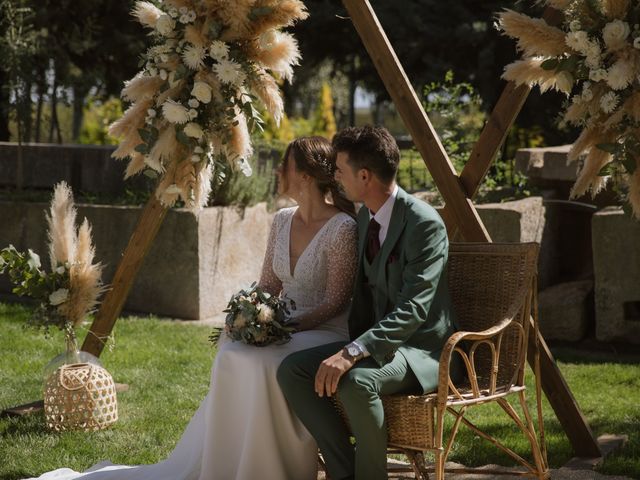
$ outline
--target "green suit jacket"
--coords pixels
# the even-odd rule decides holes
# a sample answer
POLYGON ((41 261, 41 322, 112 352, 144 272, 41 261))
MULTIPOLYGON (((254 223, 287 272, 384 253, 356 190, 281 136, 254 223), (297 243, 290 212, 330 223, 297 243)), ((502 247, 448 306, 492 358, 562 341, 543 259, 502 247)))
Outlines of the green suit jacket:
POLYGON ((402 354, 425 392, 434 389, 437 384, 439 357, 445 341, 454 331, 454 319, 446 279, 448 244, 446 229, 440 216, 432 207, 399 189, 393 209, 387 235, 378 254, 380 258, 372 267, 368 279, 364 273, 364 254, 370 213, 366 207, 361 208, 358 216, 359 252, 358 270, 349 320, 350 337, 360 342, 381 367, 397 354, 402 354))

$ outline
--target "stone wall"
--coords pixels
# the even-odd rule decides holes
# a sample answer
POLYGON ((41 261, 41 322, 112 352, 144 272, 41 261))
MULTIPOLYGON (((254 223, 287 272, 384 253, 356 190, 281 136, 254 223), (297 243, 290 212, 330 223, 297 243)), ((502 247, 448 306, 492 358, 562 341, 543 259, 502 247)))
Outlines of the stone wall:
MULTIPOLYGON (((181 208, 169 211, 151 248, 144 261, 125 305, 126 310, 186 319, 203 319, 219 315, 232 293, 258 279, 273 214, 268 212, 264 203, 241 211, 232 207, 213 207, 204 209, 198 217, 181 208)), ((138 220, 142 207, 94 206, 78 205, 79 218, 87 217, 92 226, 97 258, 105 264, 103 280, 109 283, 138 220)), ((13 243, 20 251, 30 248, 40 254, 44 265, 49 265, 46 249, 46 225, 44 214, 47 204, 0 202, 0 248, 13 243)), ((7 294, 11 289, 7 277, 0 277, 0 292, 7 294)))

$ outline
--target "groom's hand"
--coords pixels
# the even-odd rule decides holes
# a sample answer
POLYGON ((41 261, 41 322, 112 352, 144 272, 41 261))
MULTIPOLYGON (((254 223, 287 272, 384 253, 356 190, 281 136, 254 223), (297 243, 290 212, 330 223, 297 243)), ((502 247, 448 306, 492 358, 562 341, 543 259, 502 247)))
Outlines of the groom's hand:
POLYGON ((320 365, 315 378, 315 391, 322 398, 326 392, 329 397, 335 393, 337 389, 338 383, 343 374, 353 367, 355 360, 347 356, 341 351, 324 360, 320 365))

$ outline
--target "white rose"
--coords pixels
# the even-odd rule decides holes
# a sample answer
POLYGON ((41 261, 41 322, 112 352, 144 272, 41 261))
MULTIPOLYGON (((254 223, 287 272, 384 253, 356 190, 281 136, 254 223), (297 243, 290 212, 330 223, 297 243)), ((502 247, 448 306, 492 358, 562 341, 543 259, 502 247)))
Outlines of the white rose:
POLYGON ((202 147, 198 146, 197 145, 194 149, 194 153, 200 154, 204 153, 204 151, 202 147))
POLYGON ((61 275, 65 273, 65 268, 64 266, 60 266, 55 269, 56 273, 60 274, 61 275))
POLYGON ((188 136, 199 140, 203 137, 204 133, 201 127, 196 123, 190 122, 185 125, 184 129, 184 133, 188 136))
POLYGON ((168 76, 167 71, 163 69, 161 69, 159 73, 160 78, 163 80, 167 80, 168 76))
POLYGON ((630 33, 630 29, 628 23, 618 20, 614 20, 606 25, 603 29, 602 36, 605 43, 609 48, 614 49, 620 48, 630 33))
POLYGON ((55 291, 49 295, 49 301, 51 305, 56 306, 61 304, 67 301, 69 296, 69 290, 62 288, 55 291))
POLYGON ((165 119, 172 123, 177 124, 181 124, 186 123, 189 119, 188 109, 181 104, 173 100, 169 99, 162 105, 162 109, 165 119))
POLYGON ((193 163, 199 163, 201 161, 201 157, 199 155, 195 154, 191 156, 190 161, 193 163))
POLYGON ((571 92, 573 86, 574 80, 572 75, 569 72, 563 71, 557 75, 556 80, 556 84, 558 89, 563 92, 567 94, 571 92))
POLYGON ((148 109, 147 111, 147 115, 152 118, 156 117, 157 111, 153 109, 148 109))
POLYGON ((155 26, 157 31, 164 36, 169 36, 173 31, 175 27, 175 22, 170 15, 164 14, 158 18, 155 26))
POLYGON ((607 73, 605 69, 598 69, 594 70, 591 70, 589 74, 589 79, 595 82, 598 82, 603 80, 607 78, 607 73))
POLYGON ((207 83, 198 81, 194 83, 194 86, 191 92, 191 95, 201 102, 207 105, 211 100, 212 96, 212 92, 211 88, 207 83))

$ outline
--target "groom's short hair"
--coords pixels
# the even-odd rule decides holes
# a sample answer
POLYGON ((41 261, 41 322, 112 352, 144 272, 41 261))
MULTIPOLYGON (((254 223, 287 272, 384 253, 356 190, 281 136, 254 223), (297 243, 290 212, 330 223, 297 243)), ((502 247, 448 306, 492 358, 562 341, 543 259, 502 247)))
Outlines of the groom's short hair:
POLYGON ((336 153, 342 152, 347 153, 349 158, 348 162, 354 169, 359 170, 363 168, 370 170, 384 183, 390 183, 395 179, 400 159, 400 152, 396 140, 385 127, 368 125, 360 127, 349 127, 342 130, 333 137, 332 143, 336 153))

